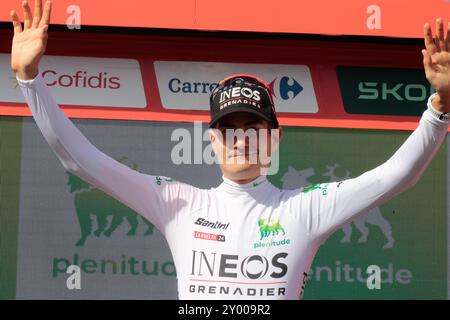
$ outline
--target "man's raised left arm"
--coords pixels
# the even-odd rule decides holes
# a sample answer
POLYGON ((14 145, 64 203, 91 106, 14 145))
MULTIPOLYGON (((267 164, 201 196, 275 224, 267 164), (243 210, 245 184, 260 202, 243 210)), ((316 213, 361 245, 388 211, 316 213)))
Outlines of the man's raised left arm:
POLYGON ((305 224, 309 232, 320 238, 326 237, 344 224, 356 218, 360 214, 380 205, 416 184, 439 149, 446 136, 450 119, 446 113, 450 111, 450 22, 445 37, 443 35, 443 24, 442 19, 437 19, 436 24, 437 30, 435 39, 433 39, 429 24, 424 25, 424 36, 426 49, 422 50, 424 67, 427 79, 437 91, 428 100, 427 107, 420 120, 419 125, 396 152, 385 162, 379 166, 356 177, 339 182, 322 184, 320 189, 313 190, 302 195, 301 210, 305 224))

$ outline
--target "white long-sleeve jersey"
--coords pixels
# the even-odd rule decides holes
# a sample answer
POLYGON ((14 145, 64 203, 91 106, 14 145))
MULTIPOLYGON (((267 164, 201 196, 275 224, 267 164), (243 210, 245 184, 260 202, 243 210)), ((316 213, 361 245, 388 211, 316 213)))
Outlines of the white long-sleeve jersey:
POLYGON ((320 245, 332 232, 351 220, 358 214, 380 205, 416 183, 438 150, 446 135, 449 123, 433 117, 428 110, 423 113, 419 125, 392 157, 379 166, 357 177, 339 182, 325 183, 295 190, 280 190, 274 186, 262 175, 249 184, 240 185, 226 179, 216 188, 202 189, 164 177, 139 173, 109 157, 92 145, 62 112, 39 74, 35 79, 26 81, 18 80, 29 107, 40 130, 66 170, 71 172, 120 201, 153 223, 166 238, 172 253, 177 272, 179 299, 298 299, 302 297, 309 268, 320 245))

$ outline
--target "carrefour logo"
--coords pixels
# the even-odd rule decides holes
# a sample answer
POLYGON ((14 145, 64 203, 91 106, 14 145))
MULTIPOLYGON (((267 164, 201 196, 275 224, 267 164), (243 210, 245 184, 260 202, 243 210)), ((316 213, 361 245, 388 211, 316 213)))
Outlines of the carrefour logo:
MULTIPOLYGON (((209 94, 217 87, 218 83, 206 81, 201 79, 194 81, 184 81, 177 77, 173 77, 167 82, 167 87, 170 92, 176 94, 209 94)), ((295 99, 304 89, 302 85, 293 77, 283 75, 272 80, 269 84, 272 90, 273 94, 277 99, 286 100, 295 99)))
POLYGON ((246 73, 255 75, 265 80, 271 88, 277 112, 302 113, 318 113, 318 106, 313 86, 310 70, 306 65, 250 64, 189 61, 155 61, 154 65, 158 88, 162 107, 166 109, 189 110, 200 110, 209 111, 209 99, 212 91, 217 87, 220 80, 233 74, 240 73, 246 73))
POLYGON ((283 76, 279 80, 276 78, 272 81, 271 81, 269 85, 274 93, 275 98, 279 98, 283 100, 295 99, 299 93, 300 94, 303 90, 303 86, 293 77, 283 76))
POLYGON ((169 91, 173 93, 196 94, 204 94, 211 93, 218 84, 219 83, 212 83, 205 81, 184 81, 176 77, 172 77, 168 82, 168 87, 169 91))

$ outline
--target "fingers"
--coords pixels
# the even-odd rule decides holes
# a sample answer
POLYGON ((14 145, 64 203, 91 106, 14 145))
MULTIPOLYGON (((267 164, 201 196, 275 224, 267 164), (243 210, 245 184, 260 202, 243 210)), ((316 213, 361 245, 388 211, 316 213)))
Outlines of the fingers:
POLYGON ((42 0, 35 0, 35 5, 34 16, 32 26, 33 28, 37 28, 39 25, 40 21, 42 17, 42 0))
POLYGON ((16 12, 13 9, 10 13, 11 19, 12 17, 12 21, 14 28, 14 34, 16 34, 22 32, 22 26, 16 12))
POLYGON ((445 42, 444 37, 444 32, 443 21, 441 18, 437 18, 439 19, 436 19, 436 35, 435 44, 438 52, 441 51, 447 51, 445 42))
POLYGON ((433 70, 431 57, 426 50, 422 49, 424 50, 421 51, 423 55, 423 62, 425 71, 427 78, 429 77, 433 70))
POLYGON ((427 22, 424 26, 424 41, 426 49, 429 55, 432 55, 437 52, 437 49, 433 39, 430 25, 427 22))
POLYGON ((423 48, 422 52, 423 58, 423 64, 425 68, 432 68, 432 62, 431 57, 428 53, 426 49, 425 51, 423 48))
POLYGON ((43 33, 46 33, 48 29, 48 25, 50 21, 51 12, 52 4, 50 0, 46 1, 44 9, 42 9, 42 0, 35 0, 35 15, 33 19, 31 11, 28 0, 22 1, 22 6, 24 14, 24 26, 22 29, 22 25, 16 12, 17 11, 11 10, 10 14, 14 28, 14 33, 16 34, 21 32, 30 28, 42 28, 43 33))
POLYGON ((44 38, 48 36, 46 34, 48 30, 48 25, 44 25, 38 28, 41 30, 42 34, 42 35, 44 38))
POLYGON ((446 35, 446 41, 445 41, 446 43, 447 51, 450 51, 450 21, 448 24, 446 35))
POLYGON ((26 0, 22 2, 22 6, 24 14, 24 30, 31 28, 32 24, 32 16, 30 7, 27 0, 26 0))
POLYGON ((52 5, 51 1, 47 0, 44 6, 42 19, 41 20, 39 24, 39 27, 41 27, 45 25, 49 25, 50 21, 52 5))

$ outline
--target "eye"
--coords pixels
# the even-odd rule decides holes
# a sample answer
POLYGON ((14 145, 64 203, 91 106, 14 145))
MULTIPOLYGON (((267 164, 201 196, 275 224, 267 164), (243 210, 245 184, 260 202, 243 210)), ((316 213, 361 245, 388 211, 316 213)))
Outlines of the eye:
POLYGON ((219 130, 224 137, 226 136, 227 129, 228 130, 234 130, 232 129, 234 128, 225 126, 220 128, 219 129, 219 130))

